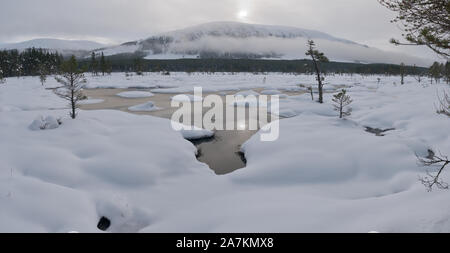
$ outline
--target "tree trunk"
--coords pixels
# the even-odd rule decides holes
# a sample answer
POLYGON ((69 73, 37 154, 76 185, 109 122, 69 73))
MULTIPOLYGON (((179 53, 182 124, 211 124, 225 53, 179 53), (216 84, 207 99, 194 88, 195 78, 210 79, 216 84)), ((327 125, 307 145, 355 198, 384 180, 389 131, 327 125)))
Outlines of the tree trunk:
POLYGON ((72 102, 72 115, 71 115, 73 120, 74 119, 76 118, 76 111, 75 104, 76 103, 72 102))
POLYGON ((74 78, 72 74, 70 78, 71 86, 71 106, 72 111, 71 115, 72 119, 75 119, 76 117, 76 105, 74 88, 74 78))
POLYGON ((318 82, 319 101, 319 103, 323 103, 323 87, 321 78, 320 74, 320 70, 318 66, 317 62, 313 56, 313 61, 317 76, 318 82))
POLYGON ((75 103, 74 92, 75 91, 71 90, 71 107, 72 111, 70 116, 71 116, 72 119, 75 119, 76 117, 76 108, 75 103))

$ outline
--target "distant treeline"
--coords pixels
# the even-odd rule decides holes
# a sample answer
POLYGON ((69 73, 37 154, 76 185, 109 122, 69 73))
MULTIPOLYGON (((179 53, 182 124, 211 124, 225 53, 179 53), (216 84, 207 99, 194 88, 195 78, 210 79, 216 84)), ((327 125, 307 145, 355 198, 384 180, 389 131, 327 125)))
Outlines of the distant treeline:
MULTIPOLYGON (((219 59, 215 58, 203 59, 188 59, 166 60, 147 60, 139 58, 117 56, 107 57, 113 72, 158 72, 162 71, 177 72, 271 72, 294 73, 314 73, 312 61, 308 60, 272 60, 250 59, 219 59)), ((419 67, 388 64, 370 64, 352 63, 330 62, 321 64, 322 71, 326 73, 344 73, 367 74, 376 74, 395 75, 406 74, 415 75, 428 73, 428 69, 419 67)), ((89 64, 88 59, 81 64, 89 64)))
POLYGON ((31 48, 20 52, 17 50, 6 50, 0 51, 0 77, 30 76, 39 75, 42 73, 49 74, 53 74, 57 72, 63 61, 63 56, 56 52, 52 52, 44 49, 39 49, 31 48))
MULTIPOLYGON (((105 57, 101 56, 98 61, 94 55, 90 58, 80 59, 79 64, 85 71, 109 73, 111 72, 159 72, 163 71, 170 72, 206 72, 210 73, 219 72, 250 72, 254 73, 269 72, 296 73, 314 73, 312 61, 308 60, 272 60, 250 59, 227 59, 211 58, 189 59, 165 60, 144 60, 141 55, 133 54, 135 55, 121 55, 105 57)), ((48 75, 57 73, 61 64, 64 60, 63 56, 57 53, 42 49, 31 48, 21 52, 14 50, 0 51, 0 77, 29 76, 45 74, 48 75)), ((428 75, 428 69, 419 67, 387 64, 368 64, 335 62, 321 63, 321 70, 325 73, 339 73, 399 75, 428 75)))

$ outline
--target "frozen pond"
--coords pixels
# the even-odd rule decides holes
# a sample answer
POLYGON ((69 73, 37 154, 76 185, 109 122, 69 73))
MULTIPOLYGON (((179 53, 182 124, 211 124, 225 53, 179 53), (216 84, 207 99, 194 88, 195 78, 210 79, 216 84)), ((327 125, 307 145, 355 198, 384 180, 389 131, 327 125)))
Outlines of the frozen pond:
MULTIPOLYGON (((221 175, 230 173, 238 169, 246 167, 244 156, 240 153, 240 146, 252 137, 257 131, 248 130, 248 120, 249 114, 247 109, 246 116, 246 122, 238 122, 235 116, 236 128, 240 130, 226 131, 216 131, 214 137, 200 140, 192 141, 197 147, 199 151, 198 160, 207 164, 216 174, 221 175)), ((171 98, 177 94, 171 94, 155 93, 153 97, 137 98, 134 97, 130 98, 120 97, 116 95, 125 92, 144 91, 148 91, 144 89, 86 89, 83 93, 91 99, 102 100, 102 103, 89 104, 81 105, 81 109, 88 110, 98 110, 107 109, 118 110, 140 115, 150 115, 158 117, 170 119, 172 115, 179 108, 171 108, 171 98), (157 107, 161 110, 143 112, 130 111, 129 107, 147 103, 150 101, 157 107)), ((225 95, 231 95, 237 93, 234 91, 220 94, 225 102, 225 95)), ((224 104, 224 108, 235 110, 234 106, 224 104)), ((296 95, 300 93, 288 92, 284 94, 292 95, 296 95)), ((207 112, 209 108, 204 108, 203 113, 207 112)), ((253 89, 258 92, 263 89, 253 89)), ((205 93, 202 95, 209 95, 212 93, 205 93)), ((269 114, 268 118, 270 123, 271 118, 269 114)))

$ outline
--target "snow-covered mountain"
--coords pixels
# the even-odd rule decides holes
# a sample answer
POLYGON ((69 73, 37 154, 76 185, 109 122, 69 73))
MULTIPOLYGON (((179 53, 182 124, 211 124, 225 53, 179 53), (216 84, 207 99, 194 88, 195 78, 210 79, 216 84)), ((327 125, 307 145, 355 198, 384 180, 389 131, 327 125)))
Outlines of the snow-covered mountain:
POLYGON ((207 36, 241 38, 239 39, 255 37, 264 38, 270 37, 283 38, 305 38, 324 39, 346 43, 357 44, 351 41, 337 38, 327 34, 317 31, 285 26, 276 26, 252 24, 233 22, 214 22, 212 23, 208 23, 180 30, 170 32, 160 35, 163 36, 173 37, 177 41, 181 41, 185 40, 192 41, 200 39, 207 36))
POLYGON ((112 55, 136 53, 144 55, 146 59, 168 59, 209 57, 230 58, 284 59, 305 59, 306 41, 312 38, 316 43, 318 48, 322 51, 332 60, 350 62, 373 63, 391 63, 398 64, 402 62, 407 64, 428 65, 429 61, 403 54, 388 52, 373 48, 348 40, 336 37, 322 32, 292 27, 250 24, 234 22, 213 22, 156 35, 142 40, 125 43, 121 45, 107 48, 100 50, 106 55, 112 55))
POLYGON ((345 62, 374 63, 389 63, 398 64, 402 62, 412 65, 426 66, 431 64, 430 60, 422 59, 402 54, 384 51, 341 38, 336 37, 322 32, 292 27, 250 24, 234 22, 213 22, 160 34, 144 39, 125 43, 121 45, 109 47, 93 41, 77 40, 39 39, 9 44, 0 44, 0 49, 15 49, 22 50, 33 47, 54 50, 66 55, 74 54, 79 57, 88 57, 91 51, 102 52, 107 56, 125 54, 137 54, 148 59, 211 58, 243 58, 266 59, 305 59, 306 41, 311 38, 316 42, 318 49, 324 52, 331 60, 345 62))
POLYGON ((71 40, 49 39, 33 39, 35 40, 24 41, 24 42, 4 44, 0 44, 0 49, 16 49, 20 51, 29 48, 41 48, 51 50, 55 50, 59 52, 64 54, 71 53, 78 51, 90 51, 104 47, 106 46, 97 42, 82 40, 71 40))

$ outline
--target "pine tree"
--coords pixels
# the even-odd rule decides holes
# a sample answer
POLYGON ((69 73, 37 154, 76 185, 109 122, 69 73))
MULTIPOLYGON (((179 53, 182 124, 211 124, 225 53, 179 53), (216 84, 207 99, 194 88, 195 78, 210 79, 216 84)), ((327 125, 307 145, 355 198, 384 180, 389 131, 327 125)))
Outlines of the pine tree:
POLYGON ((45 64, 40 64, 39 67, 38 72, 40 81, 42 86, 43 86, 47 79, 47 72, 48 74, 47 67, 46 68, 45 64))
POLYGON ((405 64, 402 62, 400 65, 400 69, 401 81, 401 85, 404 85, 405 69, 405 64))
POLYGON ((306 53, 307 56, 311 56, 315 70, 317 76, 319 96, 319 103, 323 103, 323 83, 324 79, 321 74, 320 66, 320 62, 327 62, 329 61, 327 57, 321 52, 315 49, 315 44, 313 40, 308 40, 308 50, 306 53))
POLYGON ((398 45, 424 45, 426 46, 438 54, 446 57, 450 56, 450 28, 450 2, 447 0, 377 0, 382 4, 393 11, 398 13, 397 17, 391 22, 400 24, 403 31, 405 31, 404 38, 409 42, 403 43, 395 39, 391 39, 391 43, 398 45))
POLYGON ((110 61, 106 60, 106 73, 109 75, 111 75, 112 71, 112 65, 110 61))
POLYGON ((58 54, 57 52, 56 64, 57 68, 57 72, 59 72, 64 61, 64 56, 62 54, 58 54))
POLYGON ((413 70, 414 76, 415 74, 415 78, 420 84, 422 80, 422 74, 421 72, 417 70, 417 66, 415 65, 414 64, 413 70))
POLYGON ((333 105, 335 110, 339 112, 339 118, 342 118, 351 115, 352 110, 351 108, 347 108, 353 101, 350 97, 350 96, 346 94, 346 90, 344 89, 342 89, 342 91, 335 95, 334 95, 332 100, 335 104, 333 105))
POLYGON ((140 58, 136 58, 134 61, 134 68, 136 75, 143 75, 143 66, 142 59, 140 58))
POLYGON ((5 81, 3 74, 3 71, 0 67, 0 84, 4 83, 5 81))
POLYGON ((450 62, 448 61, 447 61, 444 68, 444 74, 446 81, 447 84, 450 84, 450 62))
POLYGON ((442 76, 443 68, 441 64, 437 62, 434 62, 432 66, 430 67, 429 72, 431 78, 435 80, 436 83, 439 83, 442 76))
POLYGON ((92 75, 97 76, 98 74, 98 63, 96 59, 96 55, 95 52, 92 52, 91 57, 90 67, 92 75))
POLYGON ((103 77, 107 71, 107 65, 104 54, 102 51, 101 56, 100 65, 100 69, 102 73, 103 77))
POLYGON ((61 74, 55 78, 57 82, 63 85, 63 86, 56 90, 56 94, 62 98, 69 101, 71 109, 70 115, 74 120, 76 117, 76 110, 78 107, 78 102, 83 99, 82 89, 86 80, 82 69, 79 68, 74 55, 69 60, 63 63, 61 67, 61 74))

